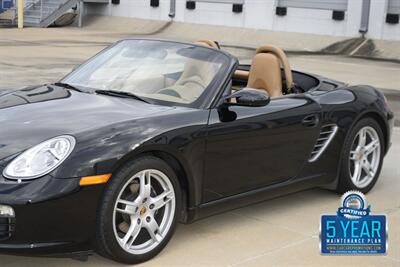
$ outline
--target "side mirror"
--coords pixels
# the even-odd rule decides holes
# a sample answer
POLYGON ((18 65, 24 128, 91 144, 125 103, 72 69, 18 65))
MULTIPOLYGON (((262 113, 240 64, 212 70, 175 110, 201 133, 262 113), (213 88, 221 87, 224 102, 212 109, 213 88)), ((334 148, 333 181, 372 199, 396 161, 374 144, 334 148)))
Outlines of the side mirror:
POLYGON ((229 101, 231 101, 227 104, 234 106, 234 105, 239 106, 255 107, 259 107, 266 106, 270 101, 270 97, 266 92, 262 90, 258 90, 250 88, 244 88, 244 89, 237 91, 230 95, 225 98, 225 100, 229 101), (235 99, 235 103, 230 100, 235 99))

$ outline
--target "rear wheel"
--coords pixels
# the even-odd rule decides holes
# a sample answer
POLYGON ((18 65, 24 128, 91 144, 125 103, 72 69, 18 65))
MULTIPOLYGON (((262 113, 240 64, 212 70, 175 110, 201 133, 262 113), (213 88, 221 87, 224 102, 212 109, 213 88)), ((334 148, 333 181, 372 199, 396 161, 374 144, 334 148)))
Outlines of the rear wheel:
POLYGON ((372 189, 379 177, 383 161, 384 151, 384 139, 382 131, 379 124, 373 118, 366 118, 359 121, 350 132, 345 142, 344 154, 342 156, 342 164, 341 175, 337 189, 338 192, 343 193, 350 190, 357 190, 366 193, 372 189))
POLYGON ((105 190, 103 200, 99 209, 97 231, 97 245, 101 254, 121 263, 133 264, 142 262, 150 259, 159 253, 166 245, 172 236, 177 222, 181 203, 180 197, 181 193, 179 183, 173 170, 166 162, 154 157, 145 157, 136 160, 125 166, 114 175, 105 190))

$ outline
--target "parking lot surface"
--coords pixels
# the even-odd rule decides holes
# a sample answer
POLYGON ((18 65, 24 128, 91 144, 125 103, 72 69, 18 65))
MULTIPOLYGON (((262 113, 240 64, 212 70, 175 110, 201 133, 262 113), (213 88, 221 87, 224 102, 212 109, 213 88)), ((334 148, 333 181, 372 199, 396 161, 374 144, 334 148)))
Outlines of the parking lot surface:
MULTIPOLYGON (((387 256, 360 256, 354 257, 344 256, 334 257, 319 255, 319 222, 321 214, 335 213, 339 205, 340 196, 327 190, 315 189, 297 193, 225 213, 199 221, 190 225, 179 225, 175 235, 165 250, 154 259, 139 266, 283 266, 287 265, 308 266, 400 266, 400 164, 400 129, 395 127, 392 147, 385 160, 381 176, 375 187, 367 196, 367 200, 372 206, 372 213, 387 213, 389 225, 389 248, 387 256)), ((123 37, 123 34, 111 34, 66 28, 64 29, 28 29, 21 33, 16 30, 0 29, 0 88, 53 82, 61 78, 77 65, 112 42, 123 37)), ((400 65, 394 63, 363 60, 329 56, 292 56, 290 60, 293 68, 315 73, 354 84, 369 84, 386 89, 393 108, 398 115, 400 96, 400 65)), ((96 255, 90 257, 88 263, 69 259, 37 258, 0 255, 0 267, 35 266, 122 266, 96 255)), ((241 53, 242 58, 246 59, 246 52, 235 51, 241 53)))

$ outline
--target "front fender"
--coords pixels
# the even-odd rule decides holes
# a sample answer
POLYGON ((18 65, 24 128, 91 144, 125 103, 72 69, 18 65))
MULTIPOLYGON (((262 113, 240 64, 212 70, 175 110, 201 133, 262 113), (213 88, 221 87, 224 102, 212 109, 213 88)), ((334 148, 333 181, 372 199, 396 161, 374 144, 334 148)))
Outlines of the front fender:
POLYGON ((75 136, 77 141, 75 149, 70 156, 59 168, 52 172, 52 176, 59 178, 66 178, 88 176, 99 174, 112 173, 120 166, 140 155, 144 153, 162 152, 175 159, 182 167, 188 185, 189 201, 190 205, 198 205, 201 201, 201 194, 203 174, 206 130, 209 112, 208 110, 191 110, 189 113, 185 112, 176 113, 171 116, 162 116, 126 122, 95 130, 86 131, 75 136))

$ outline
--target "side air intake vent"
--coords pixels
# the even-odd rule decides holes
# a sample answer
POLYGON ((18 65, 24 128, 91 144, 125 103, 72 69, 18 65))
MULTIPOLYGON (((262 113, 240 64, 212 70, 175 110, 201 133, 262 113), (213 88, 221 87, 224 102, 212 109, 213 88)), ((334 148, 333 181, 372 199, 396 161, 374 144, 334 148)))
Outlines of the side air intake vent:
POLYGON ((326 125, 321 128, 321 131, 316 143, 316 144, 312 152, 310 157, 309 162, 313 162, 317 160, 322 154, 328 146, 329 144, 332 140, 336 133, 338 128, 336 125, 332 124, 330 125, 326 125))

